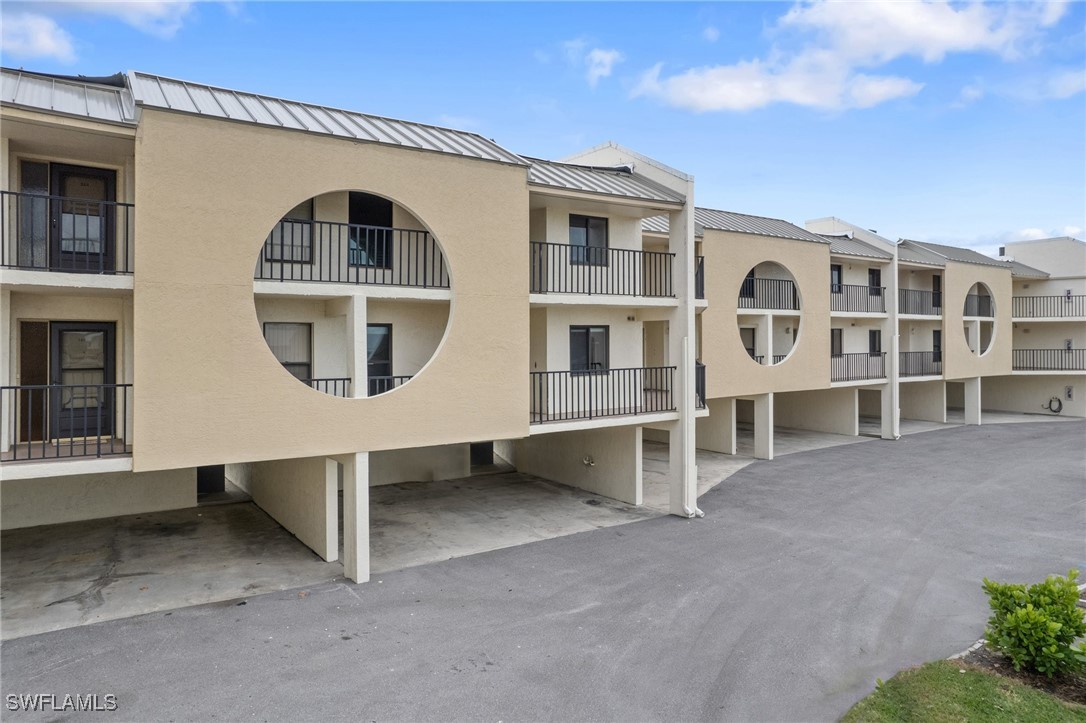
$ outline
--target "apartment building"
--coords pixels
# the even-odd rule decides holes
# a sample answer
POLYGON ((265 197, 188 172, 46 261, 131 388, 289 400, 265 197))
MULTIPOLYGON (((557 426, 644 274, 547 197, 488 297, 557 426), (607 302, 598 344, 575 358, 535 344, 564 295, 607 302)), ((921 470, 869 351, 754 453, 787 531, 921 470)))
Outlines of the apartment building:
MULTIPOLYGON (((476 134, 133 72, 106 78, 71 78, 4 69, 0 75, 0 525, 5 529, 191 507, 204 491, 234 485, 325 560, 341 559, 349 579, 369 578, 369 487, 458 478, 492 462, 629 503, 698 516, 696 448, 732 454, 748 439, 757 457, 772 460, 777 427, 895 439, 902 417, 946 421, 949 407, 976 424, 988 396, 1006 409, 1034 410, 1035 394, 1062 395, 1082 374, 1083 283, 1057 275, 1081 256, 1082 242, 1065 239, 1014 250, 1014 262, 932 244, 893 242, 833 217, 797 226, 782 220, 695 207, 692 176, 611 142, 560 161, 524 157, 476 134), (666 499, 649 499, 643 482, 644 441, 667 443, 666 499)), ((1061 412, 1083 415, 1081 396, 1072 392, 1061 412)))

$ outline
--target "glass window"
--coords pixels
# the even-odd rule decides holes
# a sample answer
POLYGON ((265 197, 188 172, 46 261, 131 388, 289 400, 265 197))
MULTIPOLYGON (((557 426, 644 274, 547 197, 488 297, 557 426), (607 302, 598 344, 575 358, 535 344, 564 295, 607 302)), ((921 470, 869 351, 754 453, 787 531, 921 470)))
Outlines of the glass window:
POLYGON ((590 265, 607 265, 608 261, 607 251, 608 245, 608 220, 604 218, 593 217, 571 214, 569 218, 569 243, 571 247, 570 263, 590 265))
POLYGON ((570 371, 601 371, 609 368, 609 328, 605 326, 570 326, 570 371))
POLYGON ((831 328, 831 356, 842 356, 843 352, 843 330, 839 328, 831 328))
POLYGON ((869 353, 872 355, 876 355, 881 354, 881 330, 869 330, 869 353))
POLYGON ((311 325, 307 323, 292 323, 268 322, 264 324, 264 337, 278 361, 296 378, 307 381, 312 379, 311 368, 311 325))
POLYGON ((869 291, 871 296, 881 296, 882 292, 881 269, 875 268, 869 268, 868 274, 869 278, 869 291))
POLYGON ((842 293, 842 265, 838 264, 831 264, 831 293, 842 293))

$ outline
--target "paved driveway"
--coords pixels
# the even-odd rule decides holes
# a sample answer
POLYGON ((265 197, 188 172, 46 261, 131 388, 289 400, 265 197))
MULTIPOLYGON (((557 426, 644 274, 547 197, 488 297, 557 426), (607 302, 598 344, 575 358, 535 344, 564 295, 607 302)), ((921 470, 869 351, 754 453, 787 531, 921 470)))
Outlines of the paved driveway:
POLYGON ((986 612, 980 577, 1031 580, 1084 563, 1084 423, 966 427, 803 453, 751 465, 701 499, 707 518, 691 521, 662 517, 386 574, 363 586, 331 584, 251 598, 244 606, 229 602, 83 627, 5 642, 0 649, 4 693, 116 694, 121 720, 348 718, 364 720, 832 720, 899 668, 958 652, 981 635, 986 612))

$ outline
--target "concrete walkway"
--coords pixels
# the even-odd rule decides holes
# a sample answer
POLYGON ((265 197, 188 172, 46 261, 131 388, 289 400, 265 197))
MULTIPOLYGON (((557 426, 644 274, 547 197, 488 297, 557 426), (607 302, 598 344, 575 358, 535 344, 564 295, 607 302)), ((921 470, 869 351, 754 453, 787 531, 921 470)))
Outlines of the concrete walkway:
POLYGON ((60 631, 2 643, 0 661, 5 693, 114 693, 124 720, 294 719, 437 720, 835 720, 875 685, 904 667, 958 652, 980 637, 987 614, 980 578, 1029 581, 1085 564, 1083 544, 1085 424, 1081 423, 962 427, 793 455, 750 465, 704 496, 705 519, 657 518, 381 575, 366 585, 327 584, 251 598, 245 606, 223 603, 60 631))

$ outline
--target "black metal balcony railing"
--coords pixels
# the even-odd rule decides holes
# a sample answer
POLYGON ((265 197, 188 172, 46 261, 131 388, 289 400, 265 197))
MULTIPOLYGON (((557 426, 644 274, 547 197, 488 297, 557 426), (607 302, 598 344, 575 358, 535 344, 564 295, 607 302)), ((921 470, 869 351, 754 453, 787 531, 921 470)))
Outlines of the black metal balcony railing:
POLYGON ((20 269, 103 274, 131 274, 133 270, 130 254, 133 250, 134 208, 131 204, 38 194, 2 191, 0 195, 0 266, 20 269))
POLYGON ((676 409, 673 394, 675 367, 650 367, 584 371, 530 372, 531 394, 531 423, 570 420, 579 420, 672 411, 676 409))
POLYGON ((831 310, 871 313, 885 313, 885 287, 843 284, 831 284, 831 310))
POLYGON ((790 280, 747 277, 742 283, 739 295, 738 308, 789 310, 799 310, 799 303, 794 282, 790 280))
POLYGON ((701 300, 705 299, 705 279, 704 256, 696 256, 695 261, 695 275, 694 279, 695 289, 695 298, 701 300))
POLYGON ((130 454, 131 449, 124 437, 131 410, 132 384, 86 384, 82 385, 32 385, 0 387, 0 406, 5 412, 5 429, 11 436, 0 444, 0 461, 43 460, 130 454))
POLYGON ((695 364, 695 405, 697 409, 706 409, 706 368, 704 364, 697 362, 695 364))
POLYGON ((787 352, 786 354, 773 355, 772 359, 773 359, 772 363, 775 365, 780 363, 788 356, 787 352))
POLYGON ((847 353, 831 356, 831 382, 886 379, 885 360, 885 352, 862 352, 860 353, 847 353))
POLYGON ((942 293, 929 291, 909 289, 899 289, 899 304, 898 313, 903 314, 937 316, 942 315, 942 293))
POLYGON ((395 376, 370 376, 368 379, 368 396, 374 396, 388 392, 402 385, 414 377, 411 375, 397 375, 395 376))
POLYGON ((530 243, 530 292, 659 297, 674 297, 672 278, 673 253, 535 242, 530 243))
POLYGON ((994 317, 994 307, 990 296, 969 294, 966 298, 964 306, 963 315, 967 317, 994 317))
POLYGON ((343 283, 444 289, 449 288, 449 276, 444 256, 435 239, 426 231, 369 226, 322 221, 283 219, 276 226, 266 240, 254 273, 255 280, 343 283))
POLYGON ((1012 354, 1012 369, 1023 371, 1086 371, 1086 349, 1013 349, 1012 354))
POLYGON ((940 376, 942 372, 942 352, 936 351, 911 351, 899 353, 899 375, 903 377, 922 376, 940 376))
POLYGON ((351 397, 351 380, 348 376, 347 378, 325 378, 303 379, 302 382, 317 390, 330 395, 342 397, 351 397))
POLYGON ((1068 296, 1014 296, 1012 300, 1012 316, 1016 318, 1053 318, 1086 317, 1086 295, 1072 295, 1068 296))

